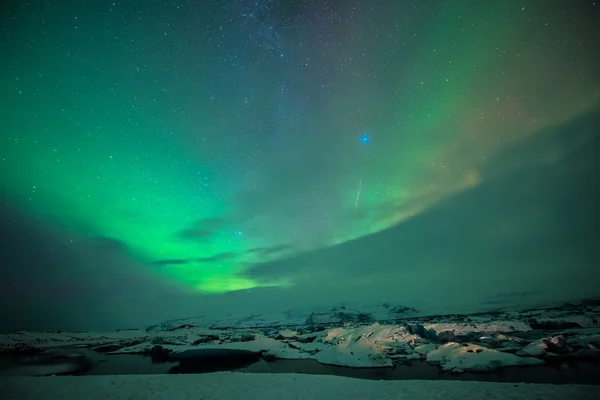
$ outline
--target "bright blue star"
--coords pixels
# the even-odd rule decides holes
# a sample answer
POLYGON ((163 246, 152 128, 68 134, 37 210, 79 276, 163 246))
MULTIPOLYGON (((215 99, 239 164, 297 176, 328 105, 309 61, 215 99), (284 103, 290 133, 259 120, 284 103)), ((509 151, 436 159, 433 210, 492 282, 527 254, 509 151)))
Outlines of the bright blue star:
POLYGON ((369 136, 365 134, 361 134, 361 139, 360 139, 362 143, 368 143, 369 141, 369 136))

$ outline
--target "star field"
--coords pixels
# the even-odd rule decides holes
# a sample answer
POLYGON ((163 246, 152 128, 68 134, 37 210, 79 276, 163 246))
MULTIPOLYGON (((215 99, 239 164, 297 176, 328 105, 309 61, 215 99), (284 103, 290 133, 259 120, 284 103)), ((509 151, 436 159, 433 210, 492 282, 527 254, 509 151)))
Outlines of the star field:
POLYGON ((264 286, 296 285, 299 277, 258 278, 247 273, 250 268, 367 237, 414 218, 451 197, 487 183, 484 170, 495 156, 597 107, 600 96, 600 65, 597 55, 597 2, 502 1, 488 4, 472 1, 299 1, 295 0, 163 1, 131 1, 13 2, 3 10, 0 38, 1 77, 0 191, 6 206, 61 231, 60 244, 71 249, 107 240, 125 250, 136 273, 160 278, 200 293, 218 293, 264 286))

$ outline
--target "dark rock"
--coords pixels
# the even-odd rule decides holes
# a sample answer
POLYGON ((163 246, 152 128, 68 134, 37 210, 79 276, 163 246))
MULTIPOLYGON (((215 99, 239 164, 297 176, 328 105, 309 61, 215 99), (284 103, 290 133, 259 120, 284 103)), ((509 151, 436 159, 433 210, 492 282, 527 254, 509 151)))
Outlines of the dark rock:
POLYGON ((407 325, 406 328, 409 333, 417 335, 425 339, 432 341, 438 341, 438 336, 436 332, 433 328, 427 329, 421 324, 414 324, 412 325, 407 325))
POLYGON ((269 362, 276 361, 277 359, 274 354, 268 353, 268 352, 262 355, 262 359, 269 362))
POLYGON ((567 345, 566 340, 563 336, 560 335, 550 338, 543 339, 543 341, 547 347, 547 351, 558 354, 565 353, 569 351, 569 349, 567 345))
POLYGON ((262 331, 263 335, 268 337, 272 338, 278 335, 280 330, 278 329, 272 328, 268 328, 263 330, 262 331))
POLYGON ((100 353, 104 353, 116 351, 126 346, 119 344, 107 344, 105 345, 101 345, 93 348, 92 350, 100 353))
POLYGON ((532 319, 528 321, 531 328, 535 330, 539 329, 544 330, 555 330, 574 329, 583 328, 578 323, 567 321, 540 320, 532 319))
POLYGON ((222 339, 224 343, 242 342, 246 342, 255 340, 255 336, 251 334, 244 333, 242 334, 234 334, 227 336, 222 339))
POLYGON ((168 331, 174 331, 184 329, 190 329, 195 328, 198 326, 191 324, 183 324, 178 326, 167 330, 168 331))
POLYGON ((191 344, 196 345, 207 343, 209 343, 213 341, 220 340, 219 336, 215 335, 204 335, 206 336, 202 336, 196 340, 191 344))
POLYGON ((456 340, 454 332, 450 331, 444 331, 437 334, 438 339, 441 343, 445 343, 453 341, 457 341, 456 340))
MULTIPOLYGON (((308 326, 300 327, 297 329, 298 335, 304 335, 312 333, 321 332, 323 331, 327 328, 323 326, 313 325, 306 325, 308 326)), ((312 342, 314 339, 307 341, 308 344, 308 342, 312 342)))
POLYGON ((235 337, 236 341, 242 342, 246 342, 255 340, 255 336, 251 334, 242 334, 242 335, 235 337))
POLYGON ((348 323, 367 324, 375 322, 371 314, 354 311, 340 311, 334 308, 331 312, 320 313, 312 312, 306 321, 306 325, 315 325, 338 324, 348 323))
POLYGON ((589 306, 593 307, 600 306, 600 298, 596 298, 594 299, 583 300, 582 299, 581 304, 585 306, 589 306))
POLYGON ((302 350, 301 347, 293 343, 288 343, 288 346, 293 349, 300 350, 302 350))
POLYGON ((15 355, 34 355, 42 352, 42 350, 28 345, 23 343, 17 343, 12 345, 0 345, 0 354, 15 355))
POLYGON ((304 335, 300 337, 296 337, 295 340, 296 341, 300 343, 312 343, 319 335, 320 334, 317 334, 313 335, 304 335))
POLYGON ((418 311, 417 309, 400 305, 392 305, 389 303, 384 303, 383 308, 387 309, 390 316, 390 317, 395 318, 400 318, 405 316, 406 314, 417 313, 418 311))
POLYGON ((152 338, 151 343, 156 345, 171 344, 162 337, 161 336, 157 336, 157 337, 152 338))
POLYGON ((153 363, 161 363, 169 361, 169 355, 171 352, 171 350, 163 348, 163 347, 159 345, 155 345, 157 346, 152 347, 149 353, 153 363))

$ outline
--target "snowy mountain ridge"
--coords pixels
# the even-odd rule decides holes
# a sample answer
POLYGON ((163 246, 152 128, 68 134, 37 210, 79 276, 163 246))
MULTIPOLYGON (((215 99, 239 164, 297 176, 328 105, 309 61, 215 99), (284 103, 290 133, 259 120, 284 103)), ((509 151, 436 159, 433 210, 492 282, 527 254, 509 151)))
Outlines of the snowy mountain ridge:
POLYGON ((228 316, 224 318, 212 318, 204 316, 175 319, 166 321, 147 327, 145 331, 168 331, 184 325, 189 325, 209 327, 215 329, 240 328, 256 328, 290 326, 321 325, 352 323, 369 323, 400 320, 399 319, 426 315, 426 313, 417 309, 397 304, 381 302, 367 305, 359 305, 344 303, 330 308, 322 307, 315 310, 303 310, 291 309, 280 313, 268 314, 251 314, 236 316, 228 316))

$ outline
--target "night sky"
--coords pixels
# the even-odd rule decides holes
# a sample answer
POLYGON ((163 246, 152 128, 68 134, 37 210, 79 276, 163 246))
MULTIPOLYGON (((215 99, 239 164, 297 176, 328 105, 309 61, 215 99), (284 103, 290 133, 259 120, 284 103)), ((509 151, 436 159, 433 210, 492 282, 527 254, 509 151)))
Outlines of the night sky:
POLYGON ((600 3, 588 0, 570 1, 353 0, 41 1, 9 1, 0 12, 0 295, 3 329, 89 329, 137 326, 177 317, 238 312, 259 312, 353 300, 365 303, 383 299, 435 310, 462 309, 563 300, 600 295, 600 242, 597 226, 600 119, 600 3))

